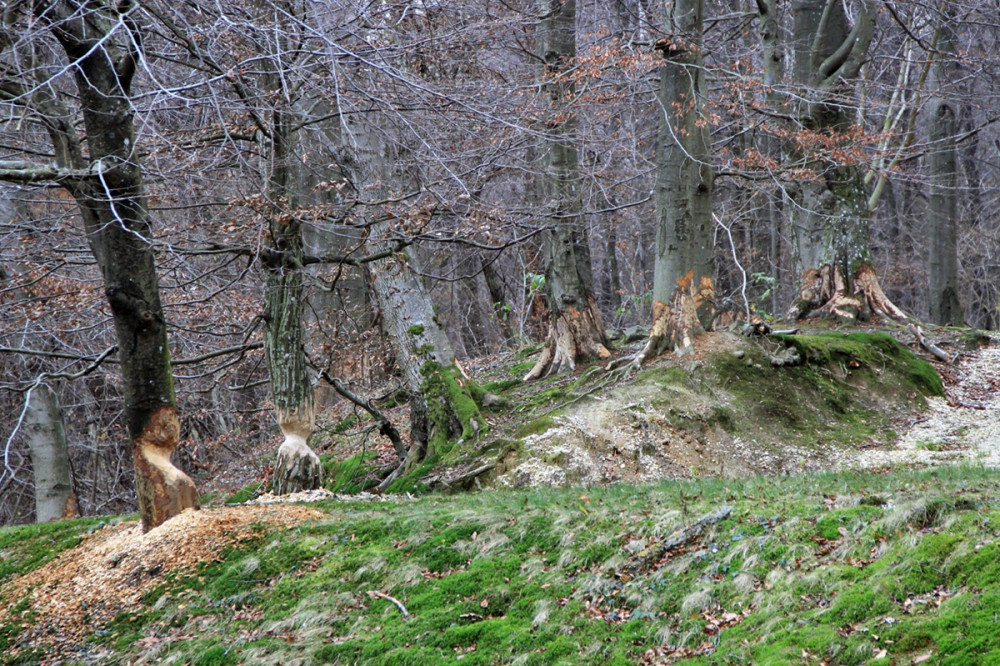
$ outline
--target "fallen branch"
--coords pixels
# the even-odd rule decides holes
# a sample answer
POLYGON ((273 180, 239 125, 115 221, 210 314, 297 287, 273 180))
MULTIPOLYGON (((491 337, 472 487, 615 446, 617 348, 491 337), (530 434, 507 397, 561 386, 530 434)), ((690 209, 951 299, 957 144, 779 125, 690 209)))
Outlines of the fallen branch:
POLYGON ((341 380, 329 374, 326 370, 322 369, 319 374, 328 383, 342 396, 369 413, 379 424, 379 432, 390 440, 400 461, 405 462, 407 453, 399 432, 385 414, 374 405, 371 400, 365 400, 350 391, 341 380))
POLYGON ((379 591, 368 590, 367 595, 371 598, 380 598, 389 601, 398 607, 404 617, 408 617, 409 613, 403 604, 397 599, 379 591))
POLYGON ((497 463, 489 463, 462 473, 457 476, 450 478, 443 474, 429 477, 425 477, 422 481, 430 485, 435 483, 447 488, 467 481, 495 468, 497 463))
POLYGON ((706 527, 720 522, 728 518, 732 511, 732 507, 726 506, 707 514, 690 525, 678 529, 665 539, 648 547, 636 554, 634 561, 626 565, 621 571, 616 573, 615 577, 623 581, 627 581, 644 572, 651 570, 666 554, 683 546, 701 535, 706 527))
POLYGON ((924 338, 923 333, 920 327, 911 324, 907 327, 914 335, 920 346, 944 363, 950 364, 957 359, 957 355, 951 356, 946 352, 924 338))

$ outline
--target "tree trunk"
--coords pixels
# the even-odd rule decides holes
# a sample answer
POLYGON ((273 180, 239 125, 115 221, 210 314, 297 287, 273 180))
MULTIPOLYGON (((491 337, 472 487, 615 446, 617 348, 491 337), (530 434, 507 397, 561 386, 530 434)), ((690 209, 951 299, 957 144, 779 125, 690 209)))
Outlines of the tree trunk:
POLYGON ((481 255, 480 259, 481 271, 491 299, 493 313, 503 337, 504 346, 509 346, 514 339, 514 334, 510 323, 511 307, 507 301, 502 281, 494 266, 494 260, 481 255))
POLYGON ((575 110, 567 107, 575 95, 574 85, 566 76, 576 57, 575 20, 575 0, 539 0, 539 7, 542 18, 538 31, 538 51, 545 65, 539 75, 544 92, 548 95, 549 111, 546 122, 547 136, 543 150, 544 170, 540 177, 543 193, 543 202, 551 228, 544 242, 546 287, 549 301, 550 327, 544 350, 536 364, 525 377, 526 381, 574 368, 577 360, 588 357, 606 359, 611 355, 594 294, 588 242, 582 208, 575 110))
MULTIPOLYGON (((278 495, 319 488, 322 481, 322 463, 307 443, 315 428, 314 394, 306 359, 303 314, 305 300, 303 256, 301 227, 295 212, 296 201, 292 119, 285 109, 275 109, 272 114, 270 163, 267 168, 269 197, 273 212, 268 222, 272 253, 265 255, 265 320, 267 324, 265 350, 277 420, 285 439, 280 446, 272 478, 272 491, 278 495)), ((277 102, 291 104, 287 99, 277 102)))
POLYGON ((136 40, 127 36, 120 47, 114 40, 121 23, 98 11, 82 12, 72 3, 39 3, 34 11, 47 23, 74 65, 73 69, 89 150, 89 160, 85 163, 68 115, 52 98, 41 100, 39 112, 55 111, 43 119, 50 132, 60 166, 80 169, 89 162, 94 175, 66 182, 80 208, 90 246, 100 268, 115 327, 125 403, 123 416, 131 439, 138 504, 144 530, 148 530, 188 508, 198 507, 194 482, 172 464, 169 457, 179 442, 179 427, 166 331, 155 267, 151 225, 136 148, 133 115, 129 91, 138 55, 131 50, 136 40))
POLYGON ((47 385, 42 383, 32 389, 25 413, 24 426, 34 474, 36 522, 42 523, 65 518, 73 518, 79 515, 74 488, 62 411, 56 393, 47 385))
POLYGON ((852 128, 851 118, 835 94, 844 81, 857 75, 871 41, 874 25, 874 10, 870 1, 864 0, 852 27, 849 23, 842 3, 837 0, 796 0, 793 6, 794 82, 801 91, 796 111, 799 131, 805 137, 790 157, 805 164, 814 174, 791 187, 794 266, 801 278, 798 298, 785 315, 792 320, 811 315, 828 315, 852 321, 871 313, 891 318, 906 318, 885 296, 870 265, 869 214, 862 173, 856 165, 839 163, 810 148, 811 138, 834 139, 852 128), (863 277, 863 284, 848 284, 856 276, 863 277))
POLYGON ((714 312, 714 227, 712 212, 713 174, 708 124, 702 114, 705 82, 702 48, 704 0, 680 0, 669 6, 667 18, 668 38, 658 42, 656 48, 665 61, 660 68, 658 146, 656 180, 656 240, 654 261, 653 316, 650 338, 638 362, 667 349, 690 346, 695 334, 710 328, 714 312), (689 319, 693 313, 699 324, 689 319))
POLYGON ((443 454, 454 439, 469 440, 485 429, 486 423, 479 411, 477 400, 481 391, 465 375, 456 361, 452 346, 436 319, 430 298, 409 266, 409 259, 401 253, 372 265, 374 291, 381 313, 384 328, 391 340, 410 395, 411 421, 411 445, 406 466, 410 467, 417 462, 443 454))
MULTIPOLYGON (((374 296, 379 309, 382 328, 390 339, 410 397, 411 443, 406 461, 396 470, 399 474, 420 462, 446 453, 456 438, 469 439, 486 430, 486 423, 478 409, 483 391, 467 378, 456 361, 453 347, 439 323, 429 296, 412 264, 417 260, 417 255, 400 251, 386 258, 368 264, 374 296)), ((376 130, 359 121, 357 125, 348 125, 344 141, 350 154, 345 160, 353 174, 361 203, 388 198, 394 174, 389 149, 376 130)), ((376 253, 389 249, 389 223, 378 205, 372 205, 368 210, 383 219, 370 226, 371 252, 376 253)))
POLYGON ((933 98, 930 108, 930 145, 928 163, 930 180, 929 197, 929 279, 930 321, 943 325, 962 325, 964 317, 958 294, 957 228, 957 115, 955 106, 950 97, 957 74, 957 68, 954 58, 955 46, 951 27, 948 23, 950 17, 946 15, 939 29, 937 53, 931 70, 933 98))

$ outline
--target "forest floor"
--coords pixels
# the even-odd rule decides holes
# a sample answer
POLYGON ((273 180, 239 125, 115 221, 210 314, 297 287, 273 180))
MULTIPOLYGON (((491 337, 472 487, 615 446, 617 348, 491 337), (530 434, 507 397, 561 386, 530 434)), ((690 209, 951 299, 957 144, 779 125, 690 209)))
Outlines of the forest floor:
MULTIPOLYGON (((616 483, 556 488, 503 486, 494 491, 450 494, 341 496, 320 490, 276 506, 266 494, 247 504, 191 511, 143 535, 133 516, 94 518, 0 529, 0 664, 192 664, 199 666, 250 664, 595 664, 609 665, 724 664, 896 665, 1000 663, 1000 472, 996 469, 999 357, 995 346, 969 346, 956 363, 937 367, 945 380, 946 397, 931 397, 920 416, 900 409, 879 421, 869 409, 868 378, 891 383, 890 357, 898 352, 882 338, 869 339, 882 350, 870 357, 841 333, 808 341, 813 349, 848 351, 845 364, 825 355, 829 376, 814 361, 787 369, 765 364, 780 348, 759 355, 748 340, 714 338, 709 349, 629 378, 630 419, 661 397, 679 410, 671 416, 690 426, 691 449, 710 432, 736 440, 746 434, 739 387, 710 361, 710 351, 750 376, 751 386, 770 376, 776 401, 763 401, 781 438, 816 427, 817 419, 847 418, 823 407, 828 403, 849 415, 855 407, 871 428, 854 427, 860 446, 830 439, 819 448, 859 454, 838 471, 785 467, 780 475, 741 474, 739 478, 713 478, 680 464, 681 480, 638 483, 633 475, 616 483), (700 409, 700 399, 678 404, 683 394, 714 397, 729 413, 700 409), (777 408, 796 395, 811 407, 805 414, 777 408)), ((542 401, 520 403, 536 435, 566 426, 577 404, 592 412, 614 398, 584 373, 574 379, 554 378, 546 387, 529 387, 542 401)), ((678 429, 666 419, 649 442, 678 429)), ((891 404, 911 404, 920 397, 904 391, 891 404)), ((510 380, 506 390, 530 390, 510 380)))

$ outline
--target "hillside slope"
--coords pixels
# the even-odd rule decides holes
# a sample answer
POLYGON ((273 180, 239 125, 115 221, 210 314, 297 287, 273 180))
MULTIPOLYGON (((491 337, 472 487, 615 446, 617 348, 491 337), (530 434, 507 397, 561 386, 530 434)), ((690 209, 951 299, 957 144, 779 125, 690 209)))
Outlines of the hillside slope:
POLYGON ((194 543, 211 535, 219 546, 193 560, 174 530, 153 530, 125 554, 107 546, 135 524, 97 526, 93 520, 0 530, 0 664, 442 664, 633 664, 830 664, 993 663, 1000 655, 995 619, 1000 607, 1000 479, 996 472, 969 468, 944 468, 932 471, 788 477, 604 487, 590 491, 542 489, 379 501, 325 501, 310 507, 270 507, 290 517, 277 523, 261 518, 259 506, 207 510, 186 525, 194 543), (104 582, 114 575, 114 589, 80 599, 86 574, 104 582))
MULTIPOLYGON (((994 628, 1000 600, 1000 473, 977 465, 920 470, 886 459, 874 472, 798 473, 877 441, 911 442, 912 425, 898 437, 878 439, 903 422, 895 418, 940 389, 922 365, 890 339, 836 335, 755 342, 716 338, 679 362, 663 363, 613 386, 594 373, 531 386, 510 382, 504 387, 515 417, 494 423, 492 437, 455 451, 452 469, 462 470, 462 455, 496 456, 496 466, 481 479, 501 487, 478 493, 336 497, 315 492, 316 503, 226 506, 188 513, 144 535, 130 516, 0 529, 0 664, 432 664, 462 662, 473 664, 943 664, 1000 663, 1000 636, 994 628), (627 430, 607 439, 634 473, 608 472, 612 485, 504 488, 502 480, 541 449, 532 445, 587 419, 627 430), (817 451, 807 465, 759 463, 749 456, 740 478, 693 478, 714 473, 706 458, 675 465, 678 481, 638 483, 648 450, 634 458, 617 443, 629 438, 662 443, 672 457, 675 436, 716 456, 724 439, 751 441, 756 431, 758 452, 817 451), (769 467, 786 475, 752 475, 769 467)), ((985 421, 996 418, 995 382, 1000 372, 988 363, 972 383, 950 386, 951 404, 985 421)), ((955 450, 956 437, 980 441, 966 422, 957 420, 918 450, 938 454, 955 450)), ((931 418, 950 403, 931 397, 931 418)), ((952 368, 944 374, 952 383, 964 377, 952 368)), ((572 459, 537 457, 546 465, 572 459)))

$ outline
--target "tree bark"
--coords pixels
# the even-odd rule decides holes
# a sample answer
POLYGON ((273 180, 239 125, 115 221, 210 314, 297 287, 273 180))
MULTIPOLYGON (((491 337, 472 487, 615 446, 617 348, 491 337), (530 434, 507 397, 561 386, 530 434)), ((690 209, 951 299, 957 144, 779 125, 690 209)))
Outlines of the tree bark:
MULTIPOLYGON (((486 430, 487 425, 478 408, 483 391, 467 378, 456 361, 453 347, 436 317, 433 304, 414 267, 417 257, 415 253, 399 251, 386 258, 367 264, 383 329, 390 339, 410 397, 411 442, 407 458, 381 488, 421 461, 444 454, 458 438, 468 440, 486 430)), ((352 173, 362 207, 381 219, 370 225, 371 251, 378 253, 390 248, 388 222, 378 202, 388 197, 394 176, 389 148, 375 129, 358 121, 348 126, 344 142, 349 154, 345 160, 352 173)))
POLYGON ((34 482, 36 522, 42 523, 65 518, 73 518, 79 515, 70 464, 68 446, 62 412, 57 396, 51 387, 43 383, 33 388, 26 408, 24 426, 32 463, 34 482))
POLYGON ((411 421, 411 444, 406 465, 410 467, 427 458, 433 458, 445 452, 450 442, 456 439, 470 440, 487 427, 477 404, 478 388, 465 375, 456 361, 451 343, 437 321, 430 298, 409 266, 411 259, 401 253, 391 258, 377 262, 371 267, 375 295, 380 309, 384 328, 391 340, 410 395, 411 421))
POLYGON ((666 22, 668 37, 658 42, 656 47, 664 61, 660 69, 656 190, 656 241, 654 262, 653 321, 649 340, 638 362, 666 350, 690 346, 694 335, 710 328, 714 312, 714 225, 712 214, 713 174, 708 124, 702 114, 705 91, 702 43, 704 0, 679 0, 669 6, 666 22), (689 319, 693 314, 698 324, 689 319))
POLYGON ((576 360, 588 357, 606 359, 610 354, 601 316, 595 299, 588 241, 582 208, 575 110, 568 106, 575 95, 574 85, 566 76, 576 57, 575 0, 538 0, 542 18, 538 30, 538 52, 544 64, 539 77, 549 105, 546 121, 547 136, 542 150, 544 170, 540 178, 544 205, 551 228, 544 242, 546 287, 550 314, 550 326, 544 349, 538 361, 525 377, 526 381, 575 368, 576 360))
POLYGON ((130 87, 138 55, 132 49, 139 38, 126 34, 135 28, 99 7, 79 7, 74 3, 58 2, 35 5, 37 16, 51 30, 71 61, 90 158, 85 161, 69 114, 56 99, 41 91, 32 101, 32 107, 49 131, 59 166, 89 173, 61 181, 74 197, 81 212, 89 243, 101 271, 117 337, 125 403, 124 418, 132 445, 136 490, 143 529, 147 531, 186 509, 198 507, 194 482, 170 462, 170 455, 178 444, 180 428, 177 414, 166 329, 155 268, 152 230, 136 146, 130 87), (123 34, 122 46, 115 40, 123 34))
POLYGON ((792 217, 794 265, 800 277, 799 296, 785 315, 791 321, 807 316, 827 315, 852 321, 872 313, 894 319, 907 317, 884 295, 870 266, 869 213, 863 178, 858 165, 839 163, 809 148, 810 137, 833 138, 852 129, 851 119, 834 94, 844 81, 857 75, 872 38, 874 26, 874 9, 870 0, 864 0, 853 25, 849 24, 843 4, 837 0, 796 0, 793 7, 794 82, 801 92, 795 113, 801 133, 806 138, 790 155, 814 173, 789 187, 793 213, 792 217), (862 284, 852 285, 855 276, 863 278, 862 284))
MULTIPOLYGON (((265 350, 277 420, 283 435, 272 477, 272 491, 278 495, 319 488, 322 482, 322 463, 307 443, 315 428, 315 412, 314 395, 305 352, 305 331, 303 317, 305 298, 302 236, 300 223, 295 214, 296 201, 292 120, 287 109, 275 108, 272 112, 270 163, 267 168, 268 190, 272 212, 268 224, 274 260, 265 264, 265 282, 266 286, 264 318, 267 326, 265 350)), ((290 104, 290 100, 282 99, 277 104, 290 104)))
POLYGON ((929 197, 929 315, 932 322, 943 325, 962 325, 964 317, 958 294, 957 222, 957 148, 956 141, 958 112, 950 96, 957 76, 954 37, 949 21, 951 17, 946 13, 938 35, 938 50, 931 71, 933 98, 930 106, 928 167, 930 180, 929 197))

